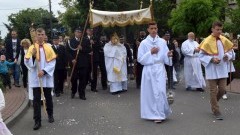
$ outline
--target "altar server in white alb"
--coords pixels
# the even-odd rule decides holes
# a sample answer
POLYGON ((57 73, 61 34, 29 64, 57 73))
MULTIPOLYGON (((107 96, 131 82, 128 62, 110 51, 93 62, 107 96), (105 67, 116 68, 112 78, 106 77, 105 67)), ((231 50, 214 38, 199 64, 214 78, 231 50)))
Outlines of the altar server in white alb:
POLYGON ((201 61, 205 68, 206 74, 206 78, 208 81, 210 93, 210 99, 211 107, 213 114, 217 120, 223 120, 223 116, 222 115, 219 107, 218 102, 222 97, 226 89, 226 83, 228 76, 228 71, 229 73, 228 67, 229 59, 230 61, 233 57, 232 49, 233 47, 233 43, 225 37, 221 35, 223 27, 222 23, 220 22, 214 22, 212 25, 212 34, 205 38, 202 43, 201 43, 199 48, 201 49, 199 57, 200 57, 200 61, 201 61))
POLYGON ((118 93, 121 92, 127 91, 127 67, 126 60, 127 54, 125 46, 119 42, 119 38, 116 33, 111 36, 111 41, 109 41, 106 45, 105 43, 104 50, 105 62, 107 73, 107 78, 110 83, 110 91, 113 95, 118 93))
POLYGON ((186 90, 189 91, 193 89, 191 88, 196 88, 197 91, 204 91, 203 87, 207 86, 206 85, 202 72, 201 65, 201 63, 198 56, 199 56, 199 51, 201 50, 197 47, 199 47, 199 44, 195 41, 194 40, 195 36, 193 32, 189 32, 191 33, 188 33, 188 39, 182 43, 181 51, 185 57, 184 58, 184 73, 186 90))
POLYGON ((46 104, 48 116, 48 122, 50 123, 54 122, 53 113, 53 104, 51 92, 53 87, 54 87, 53 79, 53 75, 55 67, 56 59, 56 55, 51 46, 50 46, 44 42, 45 30, 39 27, 36 31, 36 36, 37 40, 36 43, 29 47, 29 48, 26 55, 25 56, 25 61, 24 59, 25 64, 29 69, 29 78, 31 78, 31 81, 29 81, 29 87, 33 89, 33 98, 34 116, 35 124, 33 128, 34 130, 38 130, 41 126, 41 93, 39 80, 41 79, 42 80, 42 84, 41 84, 43 88, 44 94, 46 100, 46 104))
POLYGON ((141 104, 141 118, 145 119, 152 120, 157 123, 160 123, 166 119, 171 113, 172 112, 169 106, 166 93, 166 72, 164 64, 170 65, 171 67, 172 63, 172 61, 168 58, 172 56, 172 52, 170 51, 169 50, 165 41, 157 35, 158 29, 156 22, 150 22, 148 25, 148 30, 149 34, 146 39, 142 41, 138 50, 138 59, 137 57, 138 62, 142 64, 144 66, 142 74, 141 87, 141 98, 140 96, 141 104))

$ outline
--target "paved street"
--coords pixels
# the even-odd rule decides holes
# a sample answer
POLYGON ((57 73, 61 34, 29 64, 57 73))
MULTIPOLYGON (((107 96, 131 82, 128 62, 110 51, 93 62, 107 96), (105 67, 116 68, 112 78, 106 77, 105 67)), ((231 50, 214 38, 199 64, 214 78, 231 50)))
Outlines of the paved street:
POLYGON ((58 98, 54 97, 54 110, 55 122, 51 124, 47 122, 47 117, 43 115, 42 128, 37 131, 33 131, 32 129, 34 122, 32 118, 33 111, 31 107, 22 118, 12 127, 9 129, 16 135, 238 135, 240 131, 239 125, 240 123, 240 95, 234 94, 229 94, 229 100, 219 102, 224 117, 224 121, 215 121, 210 110, 209 97, 208 92, 203 93, 197 92, 189 92, 185 91, 183 83, 179 84, 175 91, 176 93, 175 102, 172 106, 173 113, 167 121, 161 124, 156 124, 153 122, 140 119, 139 90, 135 89, 134 83, 130 81, 128 92, 117 95, 110 95, 108 91, 101 90, 97 93, 90 92, 89 87, 86 93, 87 100, 83 101, 77 98, 73 99, 70 99, 70 92, 66 93, 62 96, 58 98))

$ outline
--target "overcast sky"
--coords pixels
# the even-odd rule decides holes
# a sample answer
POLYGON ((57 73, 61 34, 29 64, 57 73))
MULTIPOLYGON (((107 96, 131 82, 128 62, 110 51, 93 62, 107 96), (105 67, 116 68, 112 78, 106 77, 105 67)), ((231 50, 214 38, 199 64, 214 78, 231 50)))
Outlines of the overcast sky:
MULTIPOLYGON (((8 16, 12 14, 13 13, 17 13, 21 10, 29 8, 38 9, 36 8, 41 8, 49 10, 49 5, 48 7, 49 0, 0 0, 0 27, 1 35, 0 35, 3 39, 5 37, 8 31, 7 30, 3 24, 4 23, 5 23, 9 24, 8 20, 8 16)), ((64 12, 65 10, 61 5, 60 7, 59 2, 61 2, 61 0, 52 0, 52 9, 53 13, 57 16, 57 11, 59 11, 64 12)))

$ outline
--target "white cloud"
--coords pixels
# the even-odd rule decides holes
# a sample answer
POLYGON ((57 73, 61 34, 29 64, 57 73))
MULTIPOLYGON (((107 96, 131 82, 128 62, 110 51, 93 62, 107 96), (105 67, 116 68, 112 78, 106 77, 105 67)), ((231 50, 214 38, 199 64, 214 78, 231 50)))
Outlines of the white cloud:
MULTIPOLYGON (((8 16, 12 14, 13 13, 17 13, 21 10, 29 8, 33 8, 36 9, 41 7, 42 8, 49 10, 49 8, 48 4, 49 0, 1 0, 0 9, 0 18, 1 16, 0 25, 1 37, 5 37, 8 31, 7 30, 3 24, 4 23, 9 24, 8 20, 8 16)), ((59 11, 64 12, 65 10, 59 3, 62 1, 60 0, 52 0, 52 10, 55 15, 57 15, 57 11, 59 11)))

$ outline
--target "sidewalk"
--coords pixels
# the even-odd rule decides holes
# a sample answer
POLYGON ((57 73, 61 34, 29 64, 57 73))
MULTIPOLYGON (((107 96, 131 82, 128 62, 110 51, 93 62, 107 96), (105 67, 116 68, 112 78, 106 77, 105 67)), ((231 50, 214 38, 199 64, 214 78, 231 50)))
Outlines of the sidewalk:
POLYGON ((12 86, 12 89, 7 89, 4 95, 5 97, 6 106, 5 107, 2 113, 3 119, 7 126, 12 126, 15 122, 25 111, 28 107, 29 100, 28 99, 28 95, 26 89, 22 87, 18 88, 19 87, 12 86))
POLYGON ((240 79, 238 78, 236 79, 234 79, 231 83, 231 89, 230 91, 230 86, 227 86, 227 90, 228 92, 239 93, 240 95, 240 79))

